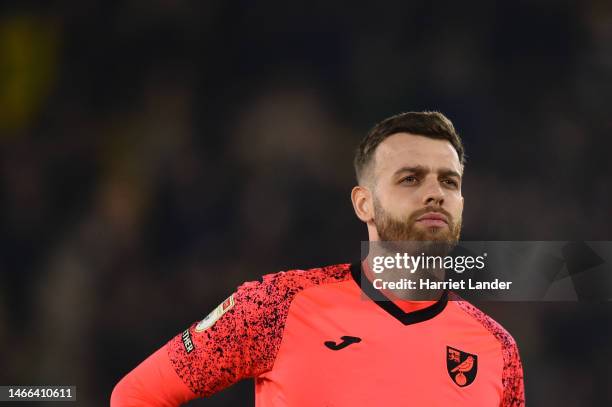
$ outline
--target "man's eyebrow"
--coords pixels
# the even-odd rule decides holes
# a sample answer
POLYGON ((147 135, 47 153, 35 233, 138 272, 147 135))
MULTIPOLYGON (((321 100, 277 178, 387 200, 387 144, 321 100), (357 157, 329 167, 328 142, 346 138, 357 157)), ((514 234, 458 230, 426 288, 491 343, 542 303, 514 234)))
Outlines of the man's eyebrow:
POLYGON ((405 172, 420 173, 425 173, 429 171, 424 167, 419 165, 417 166, 406 166, 402 167, 395 171, 393 175, 398 175, 405 172))
POLYGON ((462 178, 461 174, 454 170, 448 169, 442 169, 438 171, 438 175, 443 176, 445 176, 456 177, 460 179, 462 178))
MULTIPOLYGON (((395 171, 394 176, 396 176, 402 173, 409 172, 419 174, 427 173, 430 171, 426 167, 419 165, 415 166, 406 166, 402 167, 395 171)), ((442 168, 437 171, 439 176, 447 176, 456 177, 460 179, 462 178, 461 174, 454 170, 446 168, 442 168)))

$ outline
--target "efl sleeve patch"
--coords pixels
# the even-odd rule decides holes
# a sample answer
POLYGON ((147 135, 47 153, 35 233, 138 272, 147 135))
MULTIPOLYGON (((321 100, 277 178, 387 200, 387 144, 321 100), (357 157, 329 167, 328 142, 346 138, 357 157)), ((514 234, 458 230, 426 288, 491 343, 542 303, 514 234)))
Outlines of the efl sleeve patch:
POLYGON ((214 325, 216 321, 224 315, 228 311, 234 306, 234 294, 233 294, 220 304, 202 320, 197 324, 195 328, 195 332, 202 332, 214 325))

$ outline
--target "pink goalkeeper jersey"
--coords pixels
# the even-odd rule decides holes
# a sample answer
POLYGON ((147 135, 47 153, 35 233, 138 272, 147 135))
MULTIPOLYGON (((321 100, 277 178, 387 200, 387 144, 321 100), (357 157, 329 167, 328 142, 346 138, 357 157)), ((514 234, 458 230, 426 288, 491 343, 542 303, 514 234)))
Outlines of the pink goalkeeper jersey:
MULTIPOLYGON (((175 401, 168 395, 165 405, 174 405, 191 398, 209 396, 244 378, 255 379, 256 405, 261 407, 342 406, 524 406, 523 374, 517 346, 510 334, 488 316, 468 303, 446 293, 437 301, 412 311, 404 304, 400 307, 390 301, 375 301, 371 292, 360 287, 360 265, 341 264, 312 270, 295 270, 263 276, 262 281, 245 283, 203 320, 194 324, 171 340, 156 357, 171 367, 172 373, 158 367, 154 375, 164 374, 164 379, 155 379, 161 384, 181 379, 164 391, 176 395, 175 401)), ((129 375, 141 388, 156 391, 145 379, 137 380, 138 368, 129 375)), ((121 405, 121 394, 138 393, 126 384, 117 394, 115 406, 121 405)))

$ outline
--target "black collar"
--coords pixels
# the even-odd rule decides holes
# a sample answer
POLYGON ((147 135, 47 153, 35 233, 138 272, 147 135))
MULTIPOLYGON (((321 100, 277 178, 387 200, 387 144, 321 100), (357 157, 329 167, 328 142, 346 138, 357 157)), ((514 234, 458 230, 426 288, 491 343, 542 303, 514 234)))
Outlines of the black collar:
POLYGON ((428 307, 411 312, 405 312, 378 290, 374 288, 372 284, 362 272, 362 267, 361 262, 351 264, 350 268, 353 279, 363 292, 379 306, 387 312, 405 325, 408 325, 425 321, 434 317, 444 310, 448 301, 448 291, 445 290, 439 300, 428 307), (362 285, 362 277, 364 281, 362 285))

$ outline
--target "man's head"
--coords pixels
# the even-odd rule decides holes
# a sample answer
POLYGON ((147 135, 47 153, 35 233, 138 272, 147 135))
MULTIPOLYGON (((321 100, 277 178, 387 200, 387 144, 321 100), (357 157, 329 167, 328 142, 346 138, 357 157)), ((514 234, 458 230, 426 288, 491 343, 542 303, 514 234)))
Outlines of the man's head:
POLYGON ((463 204, 461 185, 464 163, 463 145, 452 124, 445 116, 437 112, 409 112, 390 117, 375 125, 362 141, 356 153, 354 162, 358 185, 353 188, 351 198, 357 216, 367 224, 370 241, 445 241, 456 242, 460 235, 463 204))

